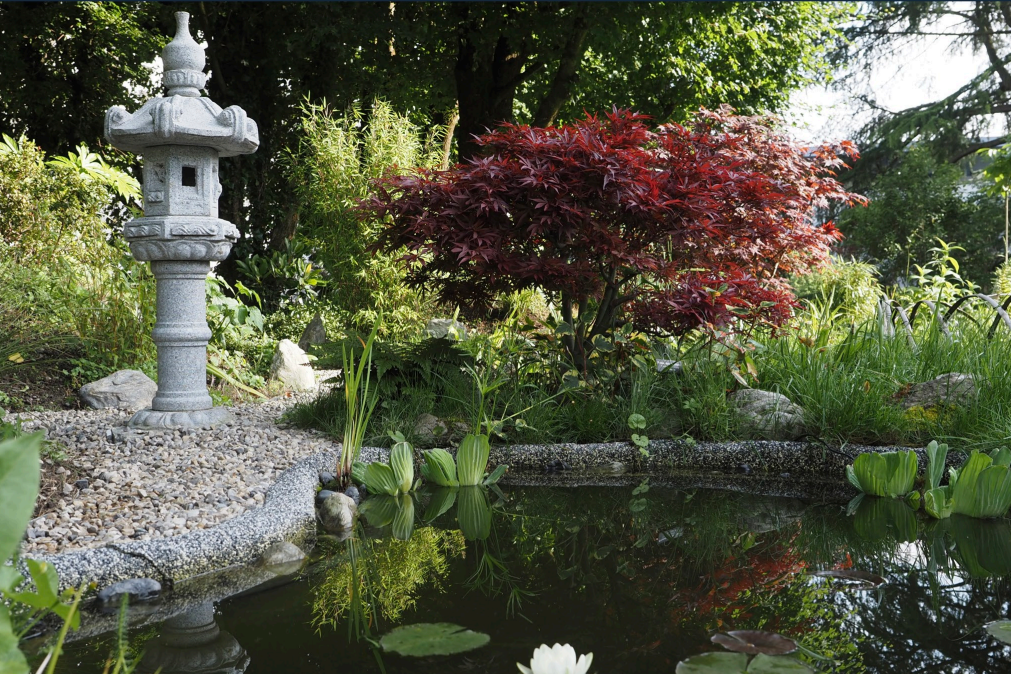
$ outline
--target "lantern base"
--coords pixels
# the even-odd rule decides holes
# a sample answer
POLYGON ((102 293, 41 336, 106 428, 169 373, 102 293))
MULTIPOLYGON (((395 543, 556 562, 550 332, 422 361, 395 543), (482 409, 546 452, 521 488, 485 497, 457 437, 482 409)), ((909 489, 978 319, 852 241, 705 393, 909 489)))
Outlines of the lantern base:
POLYGON ((166 429, 177 428, 192 428, 216 426, 233 420, 233 416, 225 408, 215 407, 207 409, 192 411, 161 411, 148 408, 136 412, 127 424, 132 428, 166 429))

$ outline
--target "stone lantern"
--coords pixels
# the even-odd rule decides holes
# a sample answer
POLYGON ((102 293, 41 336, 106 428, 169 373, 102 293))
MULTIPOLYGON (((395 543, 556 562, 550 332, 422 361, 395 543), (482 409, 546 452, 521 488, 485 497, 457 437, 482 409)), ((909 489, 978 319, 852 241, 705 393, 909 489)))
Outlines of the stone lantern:
POLYGON ((259 145, 257 125, 236 105, 224 110, 199 92, 206 82, 204 49, 190 37, 187 12, 176 12, 177 34, 163 51, 165 96, 150 99, 133 115, 120 105, 107 110, 104 135, 114 147, 142 155, 144 215, 125 224, 125 235, 135 259, 150 262, 157 284, 157 305, 153 339, 158 349, 158 390, 149 409, 138 411, 130 421, 130 426, 163 428, 205 426, 223 422, 230 417, 225 409, 213 407, 206 385, 206 347, 211 333, 206 321, 205 281, 212 261, 224 261, 239 233, 234 225, 218 217, 218 199, 222 190, 218 180, 218 158, 253 153, 259 145))

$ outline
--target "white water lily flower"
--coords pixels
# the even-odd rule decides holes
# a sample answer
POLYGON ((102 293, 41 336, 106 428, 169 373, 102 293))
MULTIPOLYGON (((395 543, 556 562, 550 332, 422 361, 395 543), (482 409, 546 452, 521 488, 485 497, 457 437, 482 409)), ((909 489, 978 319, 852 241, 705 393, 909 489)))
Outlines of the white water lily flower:
POLYGON ((578 661, 573 647, 569 644, 561 645, 556 643, 552 648, 543 644, 534 651, 529 668, 517 662, 518 669, 524 674, 586 674, 591 666, 593 654, 591 653, 579 656, 578 661))

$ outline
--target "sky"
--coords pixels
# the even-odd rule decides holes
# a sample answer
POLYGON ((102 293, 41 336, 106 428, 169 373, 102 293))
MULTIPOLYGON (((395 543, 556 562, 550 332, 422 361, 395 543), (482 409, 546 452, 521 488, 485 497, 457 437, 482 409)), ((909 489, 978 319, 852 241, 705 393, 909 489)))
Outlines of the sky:
MULTIPOLYGON (((908 44, 886 63, 877 64, 869 79, 867 93, 884 108, 895 111, 936 100, 952 93, 988 66, 985 53, 973 54, 970 49, 952 50, 952 37, 927 37, 918 42, 908 44)), ((812 86, 798 92, 791 99, 791 108, 784 116, 794 136, 803 143, 817 143, 852 138, 856 130, 870 119, 870 112, 851 92, 837 91, 825 86, 812 86)), ((1002 135, 1006 133, 1002 116, 996 116, 987 135, 1002 135)))

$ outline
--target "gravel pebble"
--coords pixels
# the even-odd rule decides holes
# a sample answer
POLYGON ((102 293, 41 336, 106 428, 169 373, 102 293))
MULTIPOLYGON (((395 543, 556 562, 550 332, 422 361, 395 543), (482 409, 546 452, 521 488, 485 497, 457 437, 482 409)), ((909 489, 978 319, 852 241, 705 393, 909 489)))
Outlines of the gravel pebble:
POLYGON ((299 398, 291 397, 229 407, 235 421, 213 428, 178 430, 136 430, 125 427, 131 413, 115 409, 51 411, 21 414, 25 432, 46 429, 48 439, 67 445, 70 461, 91 479, 67 486, 55 508, 32 519, 22 547, 22 554, 50 554, 96 547, 125 540, 150 540, 214 526, 263 505, 264 495, 280 473, 299 460, 340 446, 319 432, 277 426, 280 416, 299 398))

